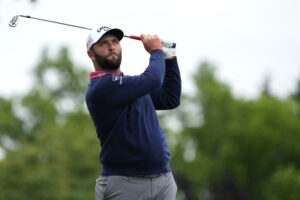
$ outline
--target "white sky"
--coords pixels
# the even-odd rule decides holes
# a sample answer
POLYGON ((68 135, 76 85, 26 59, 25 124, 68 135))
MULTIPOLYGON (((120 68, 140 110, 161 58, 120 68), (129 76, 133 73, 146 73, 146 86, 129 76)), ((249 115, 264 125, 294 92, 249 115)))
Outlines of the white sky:
MULTIPOLYGON (((255 97, 260 91, 263 81, 267 75, 271 74, 271 90, 277 95, 283 97, 294 91, 296 87, 296 83, 300 78, 300 0, 294 0, 194 0, 155 0, 147 1, 135 0, 131 1, 117 0, 106 1, 100 0, 71 1, 63 0, 40 0, 35 4, 30 4, 28 0, 0 0, 0 96, 10 96, 26 92, 31 86, 31 71, 38 61, 43 47, 49 46, 52 53, 57 53, 59 48, 65 45, 70 46, 71 56, 78 65, 85 66, 92 72, 93 67, 86 54, 85 41, 89 31, 24 18, 20 18, 18 26, 14 28, 7 26, 14 15, 20 14, 94 28, 104 25, 121 28, 125 34, 139 35, 141 33, 157 34, 161 37, 176 42, 178 59, 183 79, 183 91, 189 91, 192 86, 191 81, 191 76, 201 61, 210 61, 216 65, 218 78, 227 83, 236 95, 246 97, 255 97)), ((148 64, 148 56, 140 42, 124 38, 122 42, 123 52, 123 61, 121 67, 125 74, 140 74, 148 64)))

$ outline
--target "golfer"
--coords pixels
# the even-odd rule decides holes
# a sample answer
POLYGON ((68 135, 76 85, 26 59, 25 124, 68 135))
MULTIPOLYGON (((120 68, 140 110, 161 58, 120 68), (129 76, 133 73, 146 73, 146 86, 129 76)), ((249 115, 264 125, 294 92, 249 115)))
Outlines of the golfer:
POLYGON ((176 195, 177 187, 169 165, 170 154, 165 136, 157 117, 156 110, 166 110, 175 108, 180 105, 181 87, 181 78, 174 49, 162 47, 161 41, 157 35, 141 35, 141 40, 145 49, 150 55, 149 65, 142 74, 134 76, 124 75, 120 69, 122 50, 120 43, 124 35, 120 29, 111 29, 107 27, 102 27, 97 30, 92 30, 87 39, 87 53, 94 66, 95 71, 90 73, 90 82, 86 95, 86 103, 97 133, 101 146, 100 161, 103 167, 100 176, 96 181, 95 192, 96 200, 108 199, 113 200, 174 200, 176 195))

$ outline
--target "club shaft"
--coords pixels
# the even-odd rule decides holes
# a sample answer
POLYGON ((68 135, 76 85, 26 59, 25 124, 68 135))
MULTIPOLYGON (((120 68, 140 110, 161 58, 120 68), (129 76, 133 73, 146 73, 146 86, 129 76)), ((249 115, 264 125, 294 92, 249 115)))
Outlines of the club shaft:
POLYGON ((43 21, 57 24, 69 26, 73 27, 78 28, 89 30, 93 30, 90 28, 89 28, 81 26, 74 25, 65 23, 63 23, 55 21, 43 19, 29 16, 21 15, 19 15, 20 17, 33 19, 43 21))

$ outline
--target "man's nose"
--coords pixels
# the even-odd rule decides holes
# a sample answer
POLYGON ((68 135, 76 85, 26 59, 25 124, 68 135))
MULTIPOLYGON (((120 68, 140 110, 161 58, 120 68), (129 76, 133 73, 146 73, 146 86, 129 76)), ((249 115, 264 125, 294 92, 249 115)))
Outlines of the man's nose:
POLYGON ((115 46, 113 42, 111 41, 109 41, 108 44, 108 48, 111 49, 115 49, 115 46))

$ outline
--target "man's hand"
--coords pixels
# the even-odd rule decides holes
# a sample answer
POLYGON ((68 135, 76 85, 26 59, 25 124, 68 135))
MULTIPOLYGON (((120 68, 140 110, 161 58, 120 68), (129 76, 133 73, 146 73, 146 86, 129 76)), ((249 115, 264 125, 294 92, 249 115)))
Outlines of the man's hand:
POLYGON ((156 35, 148 35, 142 34, 141 36, 141 40, 143 44, 145 49, 147 52, 151 53, 152 50, 157 49, 161 49, 162 51, 162 45, 160 40, 158 36, 156 35))
POLYGON ((176 49, 175 48, 171 48, 163 47, 163 51, 165 59, 174 59, 172 58, 176 57, 176 49))

